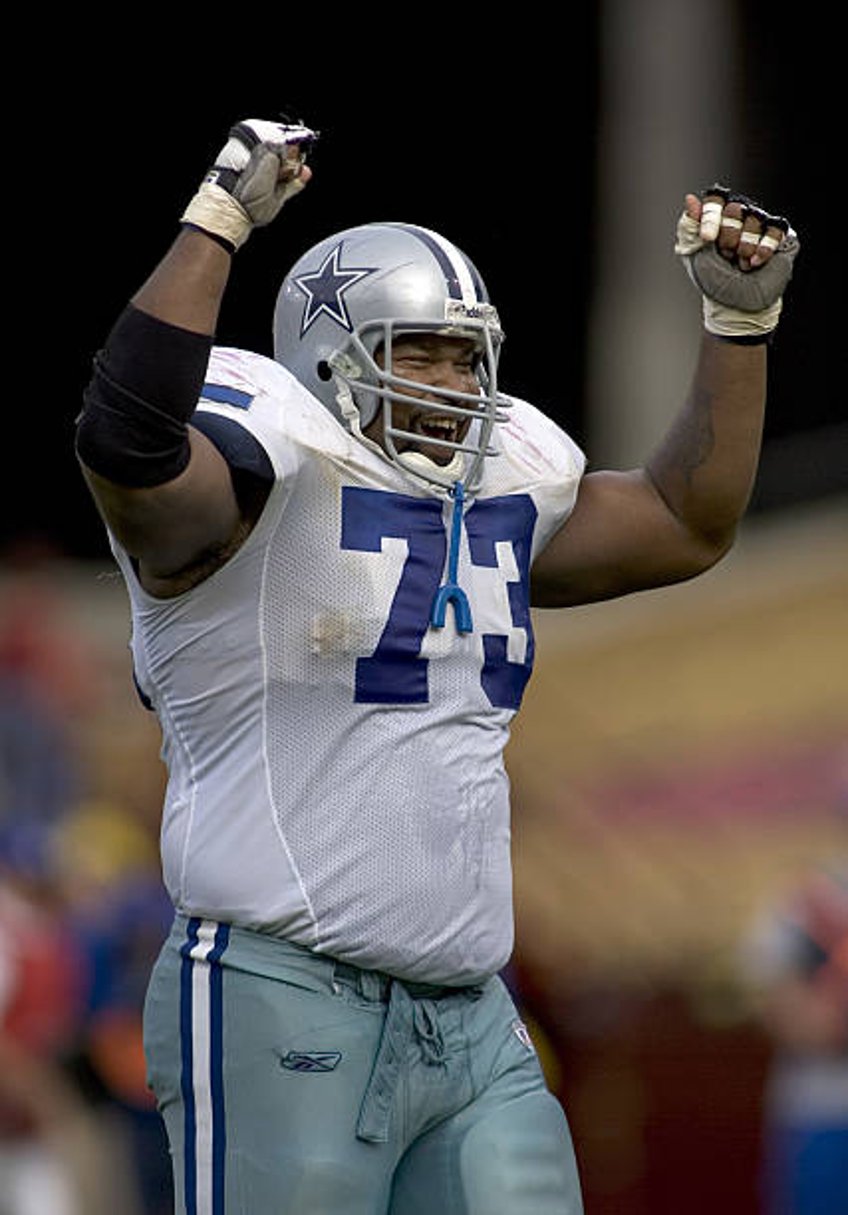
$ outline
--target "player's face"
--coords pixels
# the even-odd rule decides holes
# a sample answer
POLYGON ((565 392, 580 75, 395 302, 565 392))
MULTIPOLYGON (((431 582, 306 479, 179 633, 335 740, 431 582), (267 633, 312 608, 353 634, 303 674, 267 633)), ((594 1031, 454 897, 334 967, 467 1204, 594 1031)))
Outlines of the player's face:
MULTIPOLYGON (((422 389, 404 389, 404 394, 427 402, 429 407, 419 409, 412 403, 392 402, 392 425, 420 437, 420 441, 398 437, 395 441, 398 451, 415 450, 439 464, 448 464, 453 455, 452 449, 427 444, 428 437, 457 443, 462 442, 472 419, 440 414, 431 407, 442 399, 438 390, 445 389, 475 394, 479 388, 475 370, 477 352, 474 344, 470 339, 432 334, 415 334, 396 338, 392 346, 392 374, 420 384, 422 389)), ((383 446, 383 418, 381 410, 363 433, 383 446)), ((380 366, 385 366, 382 352, 378 351, 374 357, 380 366)))

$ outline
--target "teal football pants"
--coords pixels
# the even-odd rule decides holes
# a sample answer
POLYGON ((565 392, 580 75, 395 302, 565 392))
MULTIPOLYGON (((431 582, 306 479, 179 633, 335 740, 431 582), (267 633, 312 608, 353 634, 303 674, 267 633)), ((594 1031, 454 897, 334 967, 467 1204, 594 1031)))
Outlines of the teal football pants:
POLYGON ((274 938, 210 921, 178 917, 151 975, 145 1010, 145 1041, 150 1081, 166 1124, 173 1160, 178 1215, 478 1215, 580 1215, 582 1208, 573 1150, 563 1111, 546 1087, 538 1060, 503 982, 496 977, 475 988, 450 989, 403 982, 337 962, 274 938))

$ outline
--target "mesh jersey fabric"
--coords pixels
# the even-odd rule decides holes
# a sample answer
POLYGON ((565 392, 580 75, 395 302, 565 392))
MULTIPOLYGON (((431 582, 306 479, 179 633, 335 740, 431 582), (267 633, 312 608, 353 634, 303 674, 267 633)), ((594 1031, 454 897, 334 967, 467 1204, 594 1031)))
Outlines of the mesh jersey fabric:
POLYGON ((438 491, 415 485, 379 453, 352 437, 283 367, 257 354, 220 348, 213 351, 202 409, 233 419, 257 438, 273 463, 276 480, 260 519, 243 546, 201 585, 171 599, 156 599, 141 589, 126 554, 112 541, 133 605, 132 653, 137 681, 159 716, 169 777, 162 827, 163 871, 177 910, 274 934, 348 962, 411 980, 456 985, 478 982, 503 966, 512 949, 509 790, 502 752, 533 661, 528 579, 531 561, 572 510, 584 464, 582 453, 551 420, 518 400, 497 435, 500 454, 487 460, 481 486, 463 515, 457 580, 470 602, 474 629, 460 635, 449 610, 444 628, 429 627, 430 603, 444 576, 453 505, 438 491))

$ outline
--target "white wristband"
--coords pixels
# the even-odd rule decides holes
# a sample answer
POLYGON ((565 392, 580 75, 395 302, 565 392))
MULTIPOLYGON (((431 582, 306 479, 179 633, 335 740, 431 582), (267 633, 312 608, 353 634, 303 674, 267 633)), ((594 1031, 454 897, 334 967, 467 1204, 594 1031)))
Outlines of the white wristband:
POLYGON ((236 250, 247 240, 253 225, 247 213, 237 201, 222 187, 209 183, 203 183, 188 205, 181 218, 181 222, 192 224, 229 242, 236 250))

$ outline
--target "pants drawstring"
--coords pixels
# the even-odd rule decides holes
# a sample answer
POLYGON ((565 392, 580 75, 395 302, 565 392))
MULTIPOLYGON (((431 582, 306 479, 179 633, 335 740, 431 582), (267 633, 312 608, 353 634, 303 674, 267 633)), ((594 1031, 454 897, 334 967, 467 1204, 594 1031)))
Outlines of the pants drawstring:
POLYGON ((438 1017, 438 1011, 434 1001, 429 999, 422 999, 415 1001, 413 1008, 413 1021, 414 1029, 422 1050, 422 1055, 426 1063, 431 1065, 442 1064, 444 1060, 444 1040, 438 1017))
POLYGON ((360 1109, 356 1133, 358 1138, 370 1142, 388 1142, 389 1123, 401 1069, 407 1056, 410 1042, 415 1038, 420 1045, 422 1056, 427 1064, 443 1066, 445 1057, 444 1039, 439 1022, 438 1006, 434 999, 412 996, 401 981, 391 981, 388 1004, 376 1058, 360 1109))

